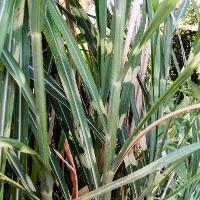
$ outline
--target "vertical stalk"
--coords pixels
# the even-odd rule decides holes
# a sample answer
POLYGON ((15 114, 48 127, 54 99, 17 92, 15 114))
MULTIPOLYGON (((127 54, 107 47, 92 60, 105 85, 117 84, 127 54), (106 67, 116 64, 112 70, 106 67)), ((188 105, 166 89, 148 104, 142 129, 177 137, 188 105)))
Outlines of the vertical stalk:
POLYGON ((102 96, 103 96, 105 88, 106 83, 106 79, 107 69, 105 64, 106 48, 105 44, 106 36, 107 18, 107 0, 99 0, 98 2, 98 6, 99 12, 98 10, 99 17, 98 15, 99 25, 99 36, 100 54, 100 68, 101 78, 102 96))
MULTIPOLYGON (((118 79, 122 63, 122 56, 124 33, 125 20, 126 10, 126 4, 127 0, 123 1, 119 0, 115 0, 115 12, 116 16, 115 25, 115 34, 113 52, 113 56, 111 72, 111 92, 109 105, 108 122, 108 132, 106 135, 105 153, 104 172, 104 181, 103 179, 104 184, 111 182, 114 174, 110 171, 111 164, 114 157, 115 153, 117 138, 117 133, 119 117, 120 91, 121 93, 121 83, 118 79)), ((110 199, 111 192, 110 194, 110 192, 106 194, 104 199, 110 199)))
POLYGON ((29 0, 28 2, 29 8, 30 23, 31 31, 31 35, 32 55, 32 59, 34 71, 34 80, 36 99, 36 103, 38 111, 38 112, 37 116, 36 116, 40 134, 39 149, 40 154, 43 158, 45 163, 48 167, 49 163, 48 150, 48 143, 47 124, 46 103, 45 89, 44 82, 43 56, 42 47, 42 38, 41 33, 45 12, 46 6, 46 1, 44 0, 37 0, 33 1, 29 0))
MULTIPOLYGON (((1 101, 1 105, 0 112, 1 110, 0 117, 0 136, 9 137, 10 135, 12 117, 13 113, 14 95, 14 83, 8 71, 6 71, 2 89, 3 89, 2 95, 0 101, 1 101)), ((3 4, 1 8, 0 15, 0 20, 5 20, 5 18, 2 18, 2 14, 1 12, 5 12, 8 11, 11 16, 10 15, 11 19, 9 34, 8 39, 7 45, 8 43, 8 50, 11 51, 12 43, 12 32, 13 32, 12 28, 13 20, 13 16, 15 8, 15 1, 12 1, 13 5, 12 3, 13 8, 7 7, 8 6, 3 7, 4 3, 2 1, 2 5, 3 4)), ((0 172, 4 174, 6 165, 6 150, 1 148, 0 149, 0 172)), ((0 183, 0 200, 4 200, 4 183, 0 183)))
MULTIPOLYGON (((153 35, 152 42, 152 50, 153 53, 152 58, 152 76, 151 74, 152 80, 152 102, 157 102, 155 101, 159 98, 160 92, 160 70, 161 66, 160 59, 160 35, 159 30, 153 35)), ((156 129, 150 133, 150 162, 153 162, 155 154, 157 138, 157 129, 156 129)), ((152 115, 152 117, 151 121, 153 122, 158 119, 159 115, 158 117, 159 110, 152 115)))
MULTIPOLYGON (((28 12, 26 11, 27 5, 27 3, 25 3, 24 7, 25 11, 24 15, 22 33, 22 39, 21 52, 20 50, 21 55, 20 57, 21 61, 22 69, 25 74, 28 74, 29 72, 29 68, 30 50, 30 40, 28 22, 28 12)), ((29 107, 24 97, 22 97, 22 108, 23 106, 22 115, 22 134, 21 138, 24 143, 27 144, 28 142, 29 121, 29 107)), ((21 158, 23 166, 24 165, 26 171, 27 167, 27 157, 25 156, 24 156, 21 158)), ((27 77, 28 84, 30 82, 29 78, 27 77)))
MULTIPOLYGON (((16 5, 15 9, 13 25, 13 33, 12 48, 12 52, 16 61, 19 63, 21 69, 22 67, 22 30, 24 18, 24 12, 25 0, 18 0, 17 2, 16 0, 16 5)), ((22 114, 27 105, 24 100, 24 106, 23 103, 23 98, 20 87, 18 87, 17 89, 16 87, 16 92, 17 96, 16 101, 17 99, 16 105, 17 103, 16 111, 17 115, 16 116, 16 125, 17 129, 16 133, 15 138, 18 138, 19 141, 24 142, 22 138, 22 134, 26 134, 27 133, 25 130, 24 131, 22 126, 25 122, 26 123, 28 127, 28 122, 27 118, 24 118, 24 121, 22 114)), ((22 194, 20 193, 19 189, 16 189, 15 200, 20 199, 22 198, 22 194)), ((22 157, 24 162, 26 157, 24 154, 21 158, 21 155, 18 151, 18 157, 21 161, 22 157)), ((25 168, 25 164, 23 161, 24 166, 25 168)))
POLYGON ((47 124, 46 104, 45 90, 44 83, 43 60, 42 62, 42 50, 41 33, 36 32, 32 32, 31 35, 32 53, 34 72, 34 81, 36 97, 36 103, 38 110, 38 115, 36 116, 38 124, 38 126, 40 129, 41 133, 39 137, 40 139, 40 143, 39 147, 41 156, 43 157, 45 162, 48 166, 49 162, 48 153, 48 143, 47 124))
MULTIPOLYGON (((39 139, 38 144, 40 156, 42 157, 47 167, 49 167, 49 158, 48 139, 47 124, 46 101, 45 91, 44 78, 43 60, 42 43, 42 36, 41 32, 43 25, 45 15, 46 11, 46 0, 34 0, 36 1, 29 0, 28 2, 30 22, 31 32, 32 59, 33 66, 34 72, 34 81, 36 100, 37 111, 36 115, 37 125, 39 134, 39 139)), ((52 200, 52 191, 53 183, 49 182, 48 177, 45 177, 45 181, 41 182, 42 198, 44 200, 52 200)))

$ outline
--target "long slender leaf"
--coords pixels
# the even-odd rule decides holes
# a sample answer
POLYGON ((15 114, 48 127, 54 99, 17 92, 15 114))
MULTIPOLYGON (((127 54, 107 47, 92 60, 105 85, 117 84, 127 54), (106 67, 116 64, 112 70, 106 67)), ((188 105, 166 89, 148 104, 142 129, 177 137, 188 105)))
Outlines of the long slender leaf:
POLYGON ((59 184, 61 187, 63 194, 65 200, 69 200, 71 199, 68 187, 65 181, 60 168, 55 156, 51 149, 49 149, 50 153, 49 152, 50 156, 50 161, 53 171, 54 175, 55 174, 57 181, 58 179, 59 184))
POLYGON ((12 167, 16 172, 17 177, 19 177, 24 187, 27 191, 32 193, 35 192, 36 192, 36 190, 30 178, 26 172, 25 171, 21 163, 14 152, 15 151, 9 150, 7 154, 8 154, 8 159, 12 167))
POLYGON ((9 0, 11 1, 3 0, 0 3, 0 30, 2 30, 2 32, 0 42, 0 54, 1 54, 3 49, 7 33, 12 12, 14 6, 15 0, 9 0))
POLYGON ((6 182, 7 183, 14 187, 18 188, 20 190, 24 193, 31 199, 35 200, 39 200, 39 198, 34 194, 27 191, 26 190, 25 188, 18 183, 14 181, 8 177, 1 173, 0 174, 0 181, 6 182))
POLYGON ((156 30, 160 23, 166 19, 171 11, 173 10, 177 2, 177 0, 164 0, 156 12, 154 17, 148 27, 138 44, 135 48, 133 54, 129 60, 126 64, 125 67, 122 72, 120 79, 123 80, 129 68, 132 64, 135 59, 136 59, 140 52, 142 48, 146 43, 149 39, 154 31, 156 30))
POLYGON ((46 16, 46 22, 44 32, 47 39, 54 55, 57 65, 57 69, 64 87, 65 92, 69 102, 73 116, 75 120, 76 126, 80 127, 80 136, 82 139, 82 145, 84 146, 90 178, 92 181, 90 184, 92 188, 97 188, 99 184, 99 177, 96 160, 94 152, 93 145, 91 140, 90 133, 86 120, 86 119, 83 108, 81 102, 77 87, 75 83, 75 78, 71 69, 69 65, 69 62, 66 56, 64 49, 58 36, 58 33, 55 26, 53 21, 51 20, 51 16, 48 16, 48 19, 46 16))
MULTIPOLYGON (((55 100, 59 102, 61 108, 66 109, 67 112, 71 112, 70 110, 70 106, 64 91, 46 72, 45 71, 44 77, 45 81, 45 86, 46 90, 50 96, 55 99, 55 100)), ((102 142, 103 144, 105 141, 105 137, 102 131, 98 129, 98 128, 93 120, 88 116, 86 116, 89 127, 93 130, 96 135, 102 142)), ((33 69, 34 68, 30 67, 30 73, 26 75, 29 75, 31 79, 34 79, 33 74, 33 69)))
POLYGON ((162 158, 159 159, 137 171, 132 174, 113 182, 101 187, 94 191, 87 194, 80 198, 80 200, 84 200, 91 199, 104 193, 120 187, 124 185, 128 184, 140 179, 145 176, 154 172, 162 167, 167 165, 180 159, 185 158, 191 154, 192 153, 200 149, 200 143, 196 143, 189 145, 178 150, 174 152, 170 153, 162 158))
POLYGON ((122 161, 123 157, 126 153, 126 151, 131 143, 132 139, 133 139, 134 135, 138 133, 146 121, 150 118, 151 114, 155 111, 162 102, 168 98, 170 94, 174 93, 188 77, 192 75, 194 69, 198 64, 200 60, 199 57, 200 53, 197 53, 188 63, 186 68, 178 78, 168 89, 156 102, 151 108, 140 123, 135 130, 129 137, 123 146, 120 152, 113 163, 113 168, 117 168, 119 164, 122 161))
POLYGON ((53 183, 53 179, 48 168, 41 157, 33 150, 23 143, 18 141, 18 140, 5 137, 0 137, 0 147, 5 148, 7 148, 15 150, 21 153, 23 153, 31 155, 36 164, 38 173, 40 173, 40 177, 43 185, 44 193, 45 191, 45 196, 51 196, 53 183))
POLYGON ((7 68, 9 72, 18 84, 22 89, 22 90, 24 97, 28 103, 30 107, 33 111, 36 111, 35 105, 34 98, 29 86, 26 78, 24 74, 17 63, 16 62, 12 55, 5 49, 4 48, 1 58, 7 68))
POLYGON ((174 196, 191 185, 193 183, 196 181, 198 181, 200 178, 200 173, 198 173, 195 175, 189 180, 184 184, 178 188, 177 187, 176 191, 173 192, 168 195, 164 198, 164 200, 168 199, 174 196))
POLYGON ((101 120, 103 126, 106 131, 106 124, 104 116, 105 112, 102 101, 101 99, 95 83, 89 70, 85 63, 82 55, 70 31, 68 27, 60 15, 53 1, 51 0, 50 0, 48 5, 49 11, 50 12, 54 22, 56 23, 56 25, 62 34, 66 42, 72 57, 81 76, 84 82, 88 88, 93 99, 96 105, 96 108, 101 120))

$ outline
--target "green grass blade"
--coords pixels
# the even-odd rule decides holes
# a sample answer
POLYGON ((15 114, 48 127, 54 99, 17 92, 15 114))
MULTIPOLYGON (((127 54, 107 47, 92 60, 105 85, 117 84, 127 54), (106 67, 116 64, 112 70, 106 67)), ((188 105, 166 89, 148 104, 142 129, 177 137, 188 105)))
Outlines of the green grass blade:
MULTIPOLYGON (((23 0, 17 0, 15 4, 15 8, 14 13, 12 28, 12 54, 15 60, 19 63, 20 67, 21 69, 22 67, 22 62, 21 58, 22 58, 21 54, 22 44, 22 30, 24 14, 24 9, 25 1, 23 0)), ((22 96, 20 88, 16 88, 16 95, 15 99, 16 103, 15 112, 19 113, 18 114, 16 122, 16 127, 17 131, 15 132, 14 137, 19 139, 21 141, 22 135, 21 137, 22 130, 21 132, 22 118, 22 96)), ((16 193, 19 194, 17 189, 16 193)), ((20 153, 18 156, 20 157, 20 153)), ((18 198, 19 196, 15 197, 18 198)))
MULTIPOLYGON (((25 3, 24 8, 25 9, 24 16, 22 31, 22 35, 21 54, 22 55, 20 58, 20 63, 22 67, 22 71, 23 71, 25 75, 29 70, 28 69, 28 65, 30 58, 30 39, 29 35, 28 18, 28 11, 26 11, 27 6, 24 0, 22 0, 22 4, 25 3)), ((26 144, 28 144, 29 126, 29 114, 30 108, 29 104, 24 96, 20 88, 21 95, 20 93, 21 99, 21 108, 22 106, 21 119, 21 141, 25 143, 26 144)), ((28 161, 27 156, 22 156, 21 159, 23 165, 26 171, 28 168, 28 161)), ((30 80, 29 80, 28 76, 26 76, 27 84, 30 84, 30 80)), ((24 83, 23 86, 25 85, 24 83)))
POLYGON ((1 173, 0 174, 0 180, 1 182, 5 182, 14 187, 18 189, 29 197, 30 199, 35 200, 40 200, 40 198, 39 198, 34 194, 29 192, 22 186, 18 183, 14 181, 10 178, 1 173))
POLYGON ((144 101, 146 105, 145 108, 146 106, 146 110, 149 110, 151 106, 150 95, 144 81, 142 81, 140 76, 138 74, 137 76, 137 80, 141 88, 143 96, 144 96, 144 101))
MULTIPOLYGON (((75 124, 73 123, 73 119, 70 113, 70 115, 69 116, 67 109, 59 102, 52 98, 50 98, 50 100, 55 111, 59 122, 63 130, 65 137, 68 138, 70 144, 70 148, 73 153, 73 157, 76 158, 78 158, 78 165, 82 166, 80 172, 85 178, 86 176, 86 182, 91 186, 89 187, 93 187, 93 184, 90 184, 91 182, 90 176, 86 175, 88 174, 88 169, 87 165, 84 164, 87 159, 86 156, 86 154, 83 154, 84 150, 83 144, 82 146, 80 140, 80 139, 75 128, 75 124)), ((60 139, 62 141, 63 141, 61 137, 60 139)), ((56 137, 58 137, 57 134, 56 137)))
POLYGON ((115 159, 113 163, 113 168, 117 169, 119 162, 120 164, 123 158, 123 156, 127 153, 125 153, 131 142, 135 134, 139 134, 138 133, 146 122, 162 103, 172 94, 180 87, 182 83, 186 81, 192 74, 195 67, 199 65, 198 64, 200 61, 200 52, 193 57, 192 56, 188 63, 186 68, 174 82, 167 90, 154 104, 144 117, 135 130, 129 137, 123 146, 121 150, 115 159))
POLYGON ((35 105, 34 97, 27 81, 26 77, 13 57, 5 48, 2 53, 1 58, 7 69, 22 90, 24 97, 28 103, 30 107, 33 110, 34 114, 36 110, 35 105))
POLYGON ((117 80, 119 75, 122 63, 122 58, 124 35, 125 19, 126 9, 126 5, 127 1, 120 1, 120 0, 115 2, 116 6, 115 11, 116 20, 115 21, 115 32, 113 48, 112 66, 111 69, 111 87, 109 104, 108 121, 108 132, 106 136, 105 154, 104 171, 104 182, 106 183, 111 181, 113 177, 108 176, 107 172, 110 170, 110 167, 115 154, 115 150, 117 141, 117 133, 119 118, 120 95, 121 91, 121 82, 117 80))
POLYGON ((65 180, 59 165, 58 161, 55 156, 54 153, 50 147, 49 152, 50 150, 49 156, 50 154, 50 163, 52 167, 53 173, 54 173, 57 180, 60 186, 63 193, 63 196, 65 200, 69 200, 71 199, 68 187, 65 180))
POLYGON ((133 114, 133 119, 136 126, 139 124, 140 120, 140 116, 137 109, 136 104, 134 99, 132 97, 130 104, 131 110, 133 114))
MULTIPOLYGON (((47 93, 55 100, 60 104, 60 109, 66 110, 66 111, 71 113, 70 106, 64 91, 53 79, 52 77, 45 72, 44 76, 45 86, 47 93)), ((98 128, 94 121, 88 116, 86 116, 87 121, 90 128, 93 130, 96 135, 102 142, 103 144, 105 141, 105 137, 102 131, 98 129, 98 128)), ((33 69, 34 68, 30 67, 30 73, 28 74, 32 80, 34 80, 33 73, 33 69)))
POLYGON ((189 180, 181 186, 178 188, 176 190, 165 197, 164 200, 166 200, 173 197, 174 196, 180 192, 191 186, 191 184, 193 184, 195 182, 200 180, 200 173, 198 173, 195 175, 189 180))
POLYGON ((120 102, 119 111, 119 116, 121 116, 121 115, 126 113, 131 99, 132 98, 133 84, 131 82, 127 82, 123 84, 122 89, 120 102))
POLYGON ((87 14, 81 6, 77 0, 74 0, 70 1, 70 3, 72 10, 73 14, 74 12, 74 17, 77 24, 80 29, 80 30, 85 37, 87 42, 87 44, 92 55, 92 60, 93 58, 96 62, 97 52, 97 40, 96 35, 97 35, 95 27, 90 20, 87 14))
MULTIPOLYGON (((126 161, 124 162, 126 171, 128 176, 130 174, 132 174, 135 170, 136 172, 137 166, 137 162, 134 154, 132 153, 134 152, 130 152, 126 157, 125 159, 126 161)), ((123 124, 122 127, 119 132, 119 141, 122 147, 123 144, 126 140, 128 136, 128 131, 126 125, 123 124)), ((131 194, 134 195, 135 198, 138 198, 141 189, 140 188, 140 184, 139 182, 136 182, 129 184, 129 186, 131 190, 131 194)))
MULTIPOLYGON (((0 136, 10 137, 11 131, 14 103, 14 93, 15 91, 14 82, 12 78, 7 70, 5 70, 5 77, 3 83, 3 93, 1 101, 1 105, 0 126, 0 136)), ((13 5, 12 13, 10 21, 10 23, 8 39, 6 42, 8 50, 9 51, 11 52, 13 43, 12 39, 13 31, 12 24, 13 26, 13 20, 14 16, 15 6, 13 5)), ((0 149, 0 168, 2 173, 4 173, 6 168, 6 158, 7 160, 6 150, 1 148, 0 149)), ((3 199, 4 197, 4 187, 3 182, 0 186, 0 199, 3 199)), ((5 2, 4 1, 2 6, 3 6, 5 2)), ((1 52, 2 54, 2 49, 1 52)))
POLYGON ((156 177, 157 178, 153 180, 155 181, 148 187, 146 187, 144 191, 143 190, 139 198, 137 199, 140 200, 141 200, 145 198, 148 194, 153 194, 151 193, 155 194, 156 190, 159 190, 159 184, 161 185, 162 183, 166 181, 169 176, 177 166, 183 162, 184 158, 183 158, 179 160, 178 160, 175 162, 171 164, 170 165, 166 170, 163 171, 165 172, 156 177))
POLYGON ((87 87, 95 103, 96 107, 98 113, 105 130, 106 130, 106 122, 104 117, 104 113, 105 113, 104 107, 95 83, 90 71, 85 63, 82 55, 80 50, 67 25, 64 21, 54 3, 53 0, 50 0, 48 5, 48 9, 57 27, 63 36, 66 42, 72 57, 83 81, 87 87))
MULTIPOLYGON (((14 102, 14 82, 10 76, 8 72, 6 72, 4 81, 4 85, 2 93, 3 93, 1 101, 2 102, 1 106, 0 123, 0 136, 2 136, 9 137, 11 132, 11 128, 13 112, 14 102)), ((6 164, 6 150, 1 148, 0 149, 0 170, 3 174, 5 172, 6 164)), ((3 185, 4 184, 0 184, 0 199, 3 199, 4 194, 3 185)))
POLYGON ((8 29, 10 22, 12 11, 14 6, 15 0, 2 0, 0 4, 0 29, 2 32, 1 31, 0 46, 0 54, 1 54, 3 49, 7 34, 8 29))
POLYGON ((159 7, 154 16, 147 29, 143 35, 139 42, 135 48, 133 52, 133 54, 126 64, 124 68, 120 77, 121 80, 123 80, 129 68, 136 59, 140 52, 142 48, 150 38, 153 32, 159 27, 160 23, 164 21, 169 15, 172 10, 174 9, 177 2, 177 0, 164 0, 159 7))
MULTIPOLYGON (((42 159, 38 153, 37 153, 32 149, 23 143, 15 139, 4 137, 0 136, 0 146, 5 148, 9 148, 13 150, 15 150, 22 153, 28 154, 36 158, 39 164, 40 163, 46 170, 47 168, 44 163, 42 159)), ((48 170, 47 171, 48 173, 48 170)))
MULTIPOLYGON (((154 44, 151 50, 153 52, 152 59, 151 77, 152 77, 151 85, 152 91, 151 89, 152 94, 152 98, 151 101, 154 102, 159 98, 160 94, 160 89, 161 85, 160 84, 161 64, 160 57, 161 59, 161 55, 160 49, 161 51, 160 42, 160 34, 159 30, 157 30, 155 35, 152 38, 153 41, 151 42, 154 44)), ((156 147, 157 137, 157 132, 155 129, 150 135, 150 161, 151 163, 154 159, 156 147)), ((159 116, 158 115, 159 111, 153 113, 152 118, 151 117, 152 122, 158 119, 159 116)))
POLYGON ((32 54, 34 70, 34 79, 36 95, 36 103, 38 110, 38 114, 37 118, 38 124, 40 128, 41 132, 40 139, 42 142, 43 146, 40 146, 40 154, 43 155, 43 159, 44 157, 46 163, 50 162, 49 161, 48 154, 48 146, 47 127, 47 122, 46 105, 46 101, 44 83, 44 79, 43 70, 42 57, 41 35, 37 34, 34 34, 34 36, 32 36, 32 54))
POLYGON ((34 70, 34 81, 36 97, 36 103, 38 110, 37 122, 41 132, 39 135, 41 143, 39 146, 40 152, 46 164, 48 165, 49 161, 48 150, 48 145, 47 124, 46 101, 44 82, 43 56, 42 49, 42 37, 41 32, 44 20, 45 13, 46 9, 46 0, 37 0, 33 2, 32 1, 28 1, 29 10, 31 35, 32 57, 33 66, 34 70))
POLYGON ((42 187, 43 192, 42 195, 44 199, 51 199, 53 183, 53 178, 46 163, 44 163, 43 158, 36 152, 32 149, 23 143, 15 139, 4 137, 0 137, 0 147, 18 151, 18 152, 28 154, 32 156, 33 160, 36 165, 37 172, 38 172, 40 176, 39 177, 41 181, 42 187))
POLYGON ((200 142, 199 142, 187 146, 168 154, 165 156, 142 168, 143 169, 138 170, 132 174, 113 182, 103 186, 94 191, 87 194, 80 198, 80 200, 84 200, 91 199, 98 196, 103 194, 104 193, 123 186, 127 184, 132 183, 156 171, 156 170, 160 170, 163 167, 167 165, 183 158, 185 158, 191 154, 192 153, 200 149, 200 142))
MULTIPOLYGON (((49 75, 45 72, 44 75, 45 88, 48 94, 50 95, 66 107, 68 108, 66 109, 71 109, 69 108, 69 104, 68 102, 64 91, 58 83, 56 83, 56 81, 49 75)), ((34 71, 32 67, 30 66, 29 70, 29 74, 25 74, 30 77, 30 79, 34 80, 34 78, 33 71, 34 71)))
MULTIPOLYGON (((14 18, 13 25, 13 42, 12 49, 15 60, 19 63, 21 69, 22 67, 22 33, 24 17, 24 14, 25 0, 19 0, 17 1, 16 1, 14 18)), ((15 112, 19 113, 18 114, 14 116, 16 117, 15 122, 17 131, 15 132, 14 137, 19 139, 19 141, 24 141, 23 139, 27 137, 28 132, 27 107, 25 100, 22 95, 21 90, 20 88, 16 88, 16 97, 15 102, 16 100, 15 112), (22 129, 25 123, 26 128, 27 129, 22 131, 22 129), (23 115, 24 111, 27 113, 24 117, 23 115), (26 135, 25 137, 21 134, 23 133, 26 135)), ((17 199, 21 198, 22 194, 20 193, 18 189, 17 189, 15 194, 15 198, 17 199)), ((24 165, 27 157, 25 156, 24 155, 23 160, 24 165)), ((21 156, 19 152, 18 157, 21 160, 21 156)))
POLYGON ((105 87, 106 83, 107 66, 105 65, 106 49, 106 45, 105 47, 106 42, 106 38, 107 20, 107 0, 98 0, 98 18, 97 16, 98 21, 99 37, 99 50, 100 48, 98 55, 99 55, 100 65, 101 83, 102 90, 102 94, 105 92, 103 91, 105 87))
POLYGON ((8 161, 9 161, 11 166, 15 172, 16 176, 19 178, 22 183, 22 184, 27 191, 31 193, 36 192, 36 190, 30 178, 24 169, 21 162, 20 161, 14 151, 11 150, 7 152, 8 157, 8 161))
POLYGON ((182 5, 181 5, 176 14, 176 18, 177 22, 182 16, 184 16, 185 13, 190 3, 190 0, 187 0, 183 1, 182 5))
POLYGON ((87 124, 86 118, 78 91, 75 81, 75 78, 66 55, 64 48, 58 35, 59 35, 53 21, 52 21, 50 16, 47 18, 46 16, 46 22, 45 26, 44 31, 45 36, 51 48, 56 61, 56 63, 57 69, 67 97, 69 102, 74 119, 77 126, 80 127, 80 137, 83 139, 82 144, 84 147, 87 160, 88 168, 90 176, 91 181, 92 179, 91 185, 93 185, 93 188, 97 188, 99 184, 99 173, 97 168, 97 164, 91 139, 90 132, 89 128, 87 124))

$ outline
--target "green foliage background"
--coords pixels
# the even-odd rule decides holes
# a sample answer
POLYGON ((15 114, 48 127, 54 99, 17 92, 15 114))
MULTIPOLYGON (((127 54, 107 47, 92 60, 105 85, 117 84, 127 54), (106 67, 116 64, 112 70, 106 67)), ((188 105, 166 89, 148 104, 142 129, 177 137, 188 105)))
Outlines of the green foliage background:
POLYGON ((199 99, 200 28, 196 31, 184 30, 180 27, 185 24, 198 26, 200 19, 200 14, 197 6, 194 1, 185 0, 176 8, 178 0, 148 1, 116 0, 112 3, 107 0, 94 0, 95 15, 91 16, 83 9, 78 0, 65 0, 62 5, 58 1, 50 0, 0 0, 0 28, 1 32, 0 43, 0 200, 23 199, 45 200, 60 199, 78 199, 82 200, 91 199, 107 200, 112 199, 191 199, 198 200, 200 196, 200 105, 199 99))

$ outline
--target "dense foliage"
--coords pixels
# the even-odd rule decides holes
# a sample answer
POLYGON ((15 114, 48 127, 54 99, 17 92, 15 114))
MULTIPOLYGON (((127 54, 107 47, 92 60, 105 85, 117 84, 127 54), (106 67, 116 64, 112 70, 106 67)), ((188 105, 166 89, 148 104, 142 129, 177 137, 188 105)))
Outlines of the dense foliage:
POLYGON ((188 24, 185 17, 192 12, 192 25, 197 25, 200 19, 200 14, 195 1, 183 0, 177 8, 177 0, 150 1, 146 0, 98 0, 94 1, 95 13, 89 14, 87 10, 83 8, 78 0, 66 0, 62 2, 53 0, 0 0, 0 26, 1 30, 0 45, 0 200, 19 199, 49 200, 54 199, 123 199, 177 199, 191 199, 198 200, 200 196, 200 90, 199 86, 200 74, 199 64, 200 60, 200 30, 184 30, 178 26, 184 22, 188 24))

